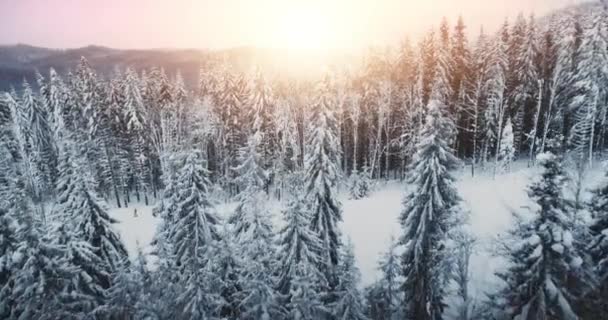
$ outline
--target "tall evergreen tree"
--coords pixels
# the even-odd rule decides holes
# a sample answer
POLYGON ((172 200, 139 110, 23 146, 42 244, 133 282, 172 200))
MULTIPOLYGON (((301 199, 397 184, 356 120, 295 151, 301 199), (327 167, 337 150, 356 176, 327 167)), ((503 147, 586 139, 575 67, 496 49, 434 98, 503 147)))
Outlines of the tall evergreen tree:
POLYGON ((457 214, 457 206, 460 200, 453 183, 453 178, 449 171, 456 167, 457 160, 453 155, 446 139, 451 129, 450 120, 443 115, 441 108, 446 108, 436 101, 431 100, 425 125, 421 133, 416 155, 408 181, 415 186, 412 192, 408 193, 403 202, 404 208, 400 216, 403 233, 400 241, 405 247, 401 260, 404 282, 402 287, 405 316, 411 319, 441 320, 445 304, 445 291, 449 270, 445 241, 453 220, 457 214))
POLYGON ((301 198, 291 199, 288 206, 284 211, 286 226, 280 231, 279 242, 279 250, 280 258, 278 266, 278 291, 282 294, 287 310, 288 319, 312 319, 319 318, 321 314, 329 312, 322 306, 322 290, 326 284, 323 274, 318 271, 317 267, 321 245, 317 234, 310 229, 310 216, 305 203, 301 198))
POLYGON ((602 185, 596 189, 592 191, 592 198, 590 201, 590 210, 594 220, 591 226, 591 233, 593 239, 589 247, 596 267, 596 272, 598 276, 599 284, 594 297, 600 310, 594 310, 593 314, 597 312, 601 314, 608 312, 608 304, 604 298, 608 293, 608 185, 605 180, 602 185))
POLYGON ((339 283, 335 291, 338 300, 332 305, 332 312, 335 318, 335 319, 367 320, 368 318, 364 312, 363 297, 358 288, 360 278, 360 274, 355 264, 354 248, 351 243, 344 248, 343 256, 340 261, 339 272, 339 283))
POLYGON ((402 285, 401 280, 401 266, 398 252, 398 247, 399 243, 394 240, 396 239, 392 239, 388 249, 382 256, 378 264, 378 268, 381 273, 381 277, 376 283, 374 289, 377 294, 374 298, 374 312, 373 319, 383 319, 394 320, 403 318, 402 298, 401 289, 402 285))
POLYGON ((578 93, 577 98, 572 102, 575 109, 574 122, 569 138, 571 147, 581 160, 586 160, 592 163, 596 140, 596 123, 598 115, 605 106, 607 92, 602 84, 608 82, 608 31, 606 10, 597 10, 590 14, 590 21, 584 32, 584 36, 580 48, 579 63, 577 67, 575 86, 578 93))
POLYGON ((171 226, 169 238, 174 249, 175 264, 180 274, 179 279, 182 290, 176 300, 175 313, 182 319, 207 319, 213 316, 214 301, 213 280, 210 276, 209 272, 212 265, 210 261, 213 244, 219 239, 217 227, 218 221, 217 213, 208 195, 209 189, 209 183, 206 170, 204 169, 200 152, 191 150, 187 155, 179 172, 176 182, 176 190, 173 201, 176 205, 172 214, 175 223, 171 226))
POLYGON ((566 177, 559 160, 555 155, 548 153, 537 158, 543 169, 540 178, 531 184, 528 190, 528 196, 537 204, 531 210, 531 218, 521 218, 511 233, 513 243, 506 243, 505 248, 510 264, 507 271, 498 274, 507 284, 500 294, 503 302, 502 309, 511 317, 518 316, 525 319, 579 319, 575 312, 577 300, 590 282, 582 254, 577 250, 575 234, 573 229, 572 208, 562 194, 566 177))
POLYGON ((311 110, 310 131, 307 142, 308 148, 305 161, 306 173, 305 179, 307 197, 312 216, 311 225, 312 230, 318 234, 322 245, 319 262, 319 267, 329 283, 331 289, 337 284, 336 271, 339 262, 340 242, 340 232, 338 228, 338 222, 342 220, 341 205, 335 198, 337 181, 339 176, 337 126, 335 118, 332 98, 330 94, 331 86, 329 76, 325 75, 324 79, 319 83, 311 110))

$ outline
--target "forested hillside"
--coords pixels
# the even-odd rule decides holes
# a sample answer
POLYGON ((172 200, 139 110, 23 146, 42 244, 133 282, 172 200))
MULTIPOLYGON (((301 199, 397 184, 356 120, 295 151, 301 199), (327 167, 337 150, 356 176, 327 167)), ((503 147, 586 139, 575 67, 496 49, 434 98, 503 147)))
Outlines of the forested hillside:
POLYGON ((65 75, 49 69, 36 74, 36 81, 0 94, 0 319, 374 319, 608 319, 608 178, 585 202, 577 175, 604 158, 608 135, 608 13, 600 5, 569 9, 541 19, 521 15, 505 22, 497 33, 472 32, 461 18, 451 25, 446 19, 417 41, 405 41, 398 49, 372 51, 359 66, 332 65, 312 79, 285 78, 259 67, 244 72, 224 59, 210 59, 201 67, 195 88, 186 85, 180 72, 170 73, 161 68, 118 68, 109 76, 100 76, 84 57, 65 75), (498 274, 503 286, 470 304, 469 284, 477 275, 470 272, 469 263, 475 238, 469 230, 469 213, 456 185, 454 171, 465 166, 469 175, 487 174, 499 177, 517 160, 540 170, 526 189, 531 205, 514 211, 517 221, 509 234, 497 238, 495 254, 503 257, 509 266, 498 274), (352 243, 346 241, 339 226, 344 216, 337 189, 346 188, 353 200, 369 197, 376 181, 402 180, 404 191, 399 234, 380 261, 381 279, 362 291, 352 243), (136 203, 155 206, 154 213, 160 220, 151 252, 129 257, 109 212, 110 208, 125 208, 136 203), (277 201, 285 203, 280 227, 275 226, 270 206, 277 201), (227 219, 218 215, 218 202, 233 202, 236 206, 227 219), (446 313, 447 307, 458 309, 455 315, 446 313), (577 184, 574 195, 564 190, 577 184))

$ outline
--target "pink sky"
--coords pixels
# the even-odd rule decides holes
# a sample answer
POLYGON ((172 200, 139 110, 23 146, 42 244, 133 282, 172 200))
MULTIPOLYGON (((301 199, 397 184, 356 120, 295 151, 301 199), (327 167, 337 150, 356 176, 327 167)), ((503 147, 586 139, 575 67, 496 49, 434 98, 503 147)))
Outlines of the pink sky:
MULTIPOLYGON (((0 44, 22 43, 59 48, 77 47, 93 44, 122 48, 221 48, 248 45, 264 46, 264 34, 277 27, 268 23, 282 13, 275 11, 277 0, 21 0, 0 0, 0 44)), ((552 9, 576 3, 581 0, 349 0, 328 0, 318 3, 314 8, 331 11, 330 18, 338 21, 344 30, 357 30, 357 37, 361 44, 378 44, 395 43, 406 33, 416 35, 437 23, 443 15, 454 21, 460 13, 471 30, 477 30, 481 23, 491 30, 501 23, 506 16, 514 16, 521 11, 527 14, 533 11, 539 16, 552 9)), ((343 31, 339 36, 352 37, 352 32, 343 31)), ((281 4, 294 2, 303 0, 282 0, 281 4)))

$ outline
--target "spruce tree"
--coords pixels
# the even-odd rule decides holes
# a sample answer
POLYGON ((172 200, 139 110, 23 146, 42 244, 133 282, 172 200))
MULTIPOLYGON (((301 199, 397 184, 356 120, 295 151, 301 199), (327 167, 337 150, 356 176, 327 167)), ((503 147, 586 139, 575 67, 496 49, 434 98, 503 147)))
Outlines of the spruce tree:
POLYGON ((369 170, 365 166, 361 172, 355 169, 351 174, 349 184, 349 188, 350 198, 354 200, 365 198, 369 196, 371 192, 371 178, 369 175, 369 170))
MULTIPOLYGON (((103 267, 110 271, 114 271, 128 254, 119 236, 111 225, 118 222, 110 217, 106 205, 96 194, 92 189, 89 174, 82 163, 83 159, 75 155, 74 149, 71 140, 66 140, 64 145, 60 151, 59 168, 59 177, 56 191, 58 195, 54 210, 61 221, 70 225, 77 238, 87 242, 92 246, 95 253, 102 261, 103 267)), ((111 284, 110 278, 106 276, 105 279, 98 279, 102 287, 107 289, 111 284)))
POLYGON ((340 243, 340 232, 337 224, 342 220, 341 207, 340 203, 335 199, 337 182, 339 176, 338 153, 337 123, 335 118, 332 98, 330 94, 331 86, 329 76, 325 75, 324 81, 320 82, 316 91, 316 96, 311 109, 310 130, 307 141, 308 146, 305 163, 306 171, 306 192, 312 216, 311 227, 313 231, 317 233, 322 245, 320 253, 319 268, 326 278, 331 289, 337 284, 336 269, 339 261, 340 243))
POLYGON ((381 277, 376 284, 379 295, 378 299, 382 309, 382 313, 385 318, 390 320, 394 320, 402 318, 402 305, 401 290, 401 270, 400 261, 398 253, 398 243, 392 237, 388 250, 383 254, 378 264, 378 268, 381 273, 381 277))
POLYGON ((605 180, 602 185, 592 191, 592 197, 589 204, 593 219, 594 219, 590 229, 593 239, 589 248, 594 262, 596 266, 596 272, 598 276, 599 284, 594 296, 601 314, 608 312, 608 304, 604 298, 608 293, 608 184, 605 180))
POLYGON ((249 138, 247 146, 240 150, 239 159, 240 164, 236 169, 240 176, 235 180, 243 189, 237 198, 239 202, 234 214, 230 218, 229 222, 233 225, 236 240, 241 249, 241 258, 246 262, 242 271, 243 307, 243 314, 246 318, 259 319, 267 319, 276 317, 279 312, 278 298, 274 289, 273 265, 275 261, 273 243, 273 232, 268 213, 267 196, 263 190, 266 185, 266 172, 263 168, 262 158, 259 149, 261 138, 261 131, 257 128, 255 133, 249 138))
MULTIPOLYGON (((275 156, 277 140, 274 134, 274 120, 272 116, 276 111, 273 91, 267 79, 265 78, 260 69, 257 69, 252 82, 252 87, 249 91, 249 103, 251 106, 250 117, 252 132, 260 135, 259 142, 260 154, 263 161, 263 168, 269 170, 276 160, 275 156)), ((267 190, 270 181, 265 181, 264 188, 267 190)), ((271 178, 267 177, 268 180, 271 178)))
POLYGON ((283 213, 285 218, 285 225, 279 235, 279 253, 280 259, 278 265, 278 291, 282 294, 283 302, 287 309, 287 316, 291 319, 316 319, 327 310, 323 308, 322 299, 322 290, 326 284, 324 276, 319 272, 317 267, 321 245, 317 234, 310 229, 310 216, 305 203, 300 197, 293 198, 283 213))
POLYGON ((228 229, 228 225, 225 223, 220 239, 220 243, 214 248, 215 256, 215 265, 213 271, 219 280, 218 290, 220 298, 217 310, 220 318, 235 319, 240 318, 242 311, 242 301, 244 297, 242 278, 244 265, 247 263, 242 260, 238 251, 239 247, 234 238, 234 235, 228 229))
POLYGON ((12 290, 13 282, 13 278, 17 271, 15 262, 14 261, 14 254, 17 250, 18 245, 17 224, 16 219, 4 208, 0 206, 0 318, 8 318, 13 307, 11 300, 10 294, 12 290))
POLYGON ((49 231, 36 222, 30 212, 21 212, 22 217, 19 231, 20 239, 17 258, 18 271, 14 276, 12 291, 8 300, 13 302, 15 306, 9 319, 81 319, 86 316, 78 308, 74 308, 74 304, 79 305, 85 297, 81 296, 71 285, 73 276, 80 272, 79 268, 70 263, 65 246, 54 243, 52 235, 49 231))
POLYGON ((360 279, 360 274, 358 269, 355 264, 354 247, 350 243, 344 248, 338 269, 339 275, 339 282, 334 293, 337 297, 336 302, 332 304, 332 313, 335 319, 367 320, 368 318, 365 314, 364 301, 363 297, 358 288, 360 279))
POLYGON ((579 60, 576 70, 576 78, 574 85, 577 93, 571 107, 574 109, 573 124, 569 139, 570 149, 578 155, 580 160, 586 160, 592 163, 596 140, 596 121, 604 106, 602 101, 606 100, 607 93, 603 84, 608 82, 608 71, 605 67, 608 62, 608 31, 606 10, 596 10, 589 15, 591 20, 585 30, 582 42, 579 49, 579 60))
POLYGON ((183 289, 177 298, 175 314, 179 315, 180 319, 209 319, 213 313, 213 283, 208 270, 213 266, 210 262, 213 244, 219 239, 217 228, 218 220, 217 213, 208 195, 209 183, 200 152, 196 151, 190 151, 185 158, 176 180, 176 190, 173 201, 176 205, 172 215, 175 222, 170 228, 169 239, 174 250, 173 257, 179 276, 180 285, 183 289))
POLYGON ((509 172, 511 168, 511 164, 515 157, 514 139, 513 130, 513 126, 509 118, 507 121, 501 137, 499 155, 499 160, 500 170, 502 173, 509 172))
POLYGON ((450 120, 443 115, 441 108, 446 108, 436 101, 430 101, 425 125, 421 133, 411 173, 408 180, 414 187, 406 196, 403 202, 404 208, 400 216, 400 221, 403 231, 400 241, 405 247, 401 260, 404 282, 402 287, 404 312, 409 319, 424 320, 435 320, 442 319, 446 286, 449 269, 446 248, 446 238, 458 213, 457 205, 461 201, 453 184, 453 178, 449 172, 457 166, 457 160, 453 155, 446 139, 451 129, 450 120))
POLYGON ((563 190, 566 178, 558 157, 550 153, 539 155, 538 160, 543 169, 539 178, 528 187, 529 198, 535 202, 535 206, 529 209, 530 218, 520 217, 507 242, 504 247, 510 264, 506 271, 497 274, 507 284, 500 294, 501 309, 511 317, 518 316, 525 319, 579 319, 575 312, 577 300, 590 282, 583 255, 578 250, 575 237, 571 205, 564 199, 563 190))

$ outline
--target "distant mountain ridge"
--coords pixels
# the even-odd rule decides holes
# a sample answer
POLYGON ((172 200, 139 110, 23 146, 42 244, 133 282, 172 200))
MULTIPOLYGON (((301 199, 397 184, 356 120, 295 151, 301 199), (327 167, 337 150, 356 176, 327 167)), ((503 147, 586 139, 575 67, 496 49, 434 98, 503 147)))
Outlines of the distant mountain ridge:
POLYGON ((38 47, 22 44, 0 46, 0 91, 8 90, 12 87, 19 89, 24 79, 34 85, 36 70, 45 76, 51 67, 61 74, 65 74, 76 67, 81 57, 85 57, 93 68, 102 75, 108 75, 117 67, 122 69, 130 66, 140 70, 155 67, 164 68, 168 74, 174 74, 179 70, 187 84, 191 86, 197 82, 200 67, 212 57, 226 58, 238 66, 251 62, 252 57, 257 55, 259 50, 246 47, 215 51, 192 49, 154 49, 136 50, 130 49, 124 50, 92 45, 86 47, 71 49, 53 49, 38 47))

